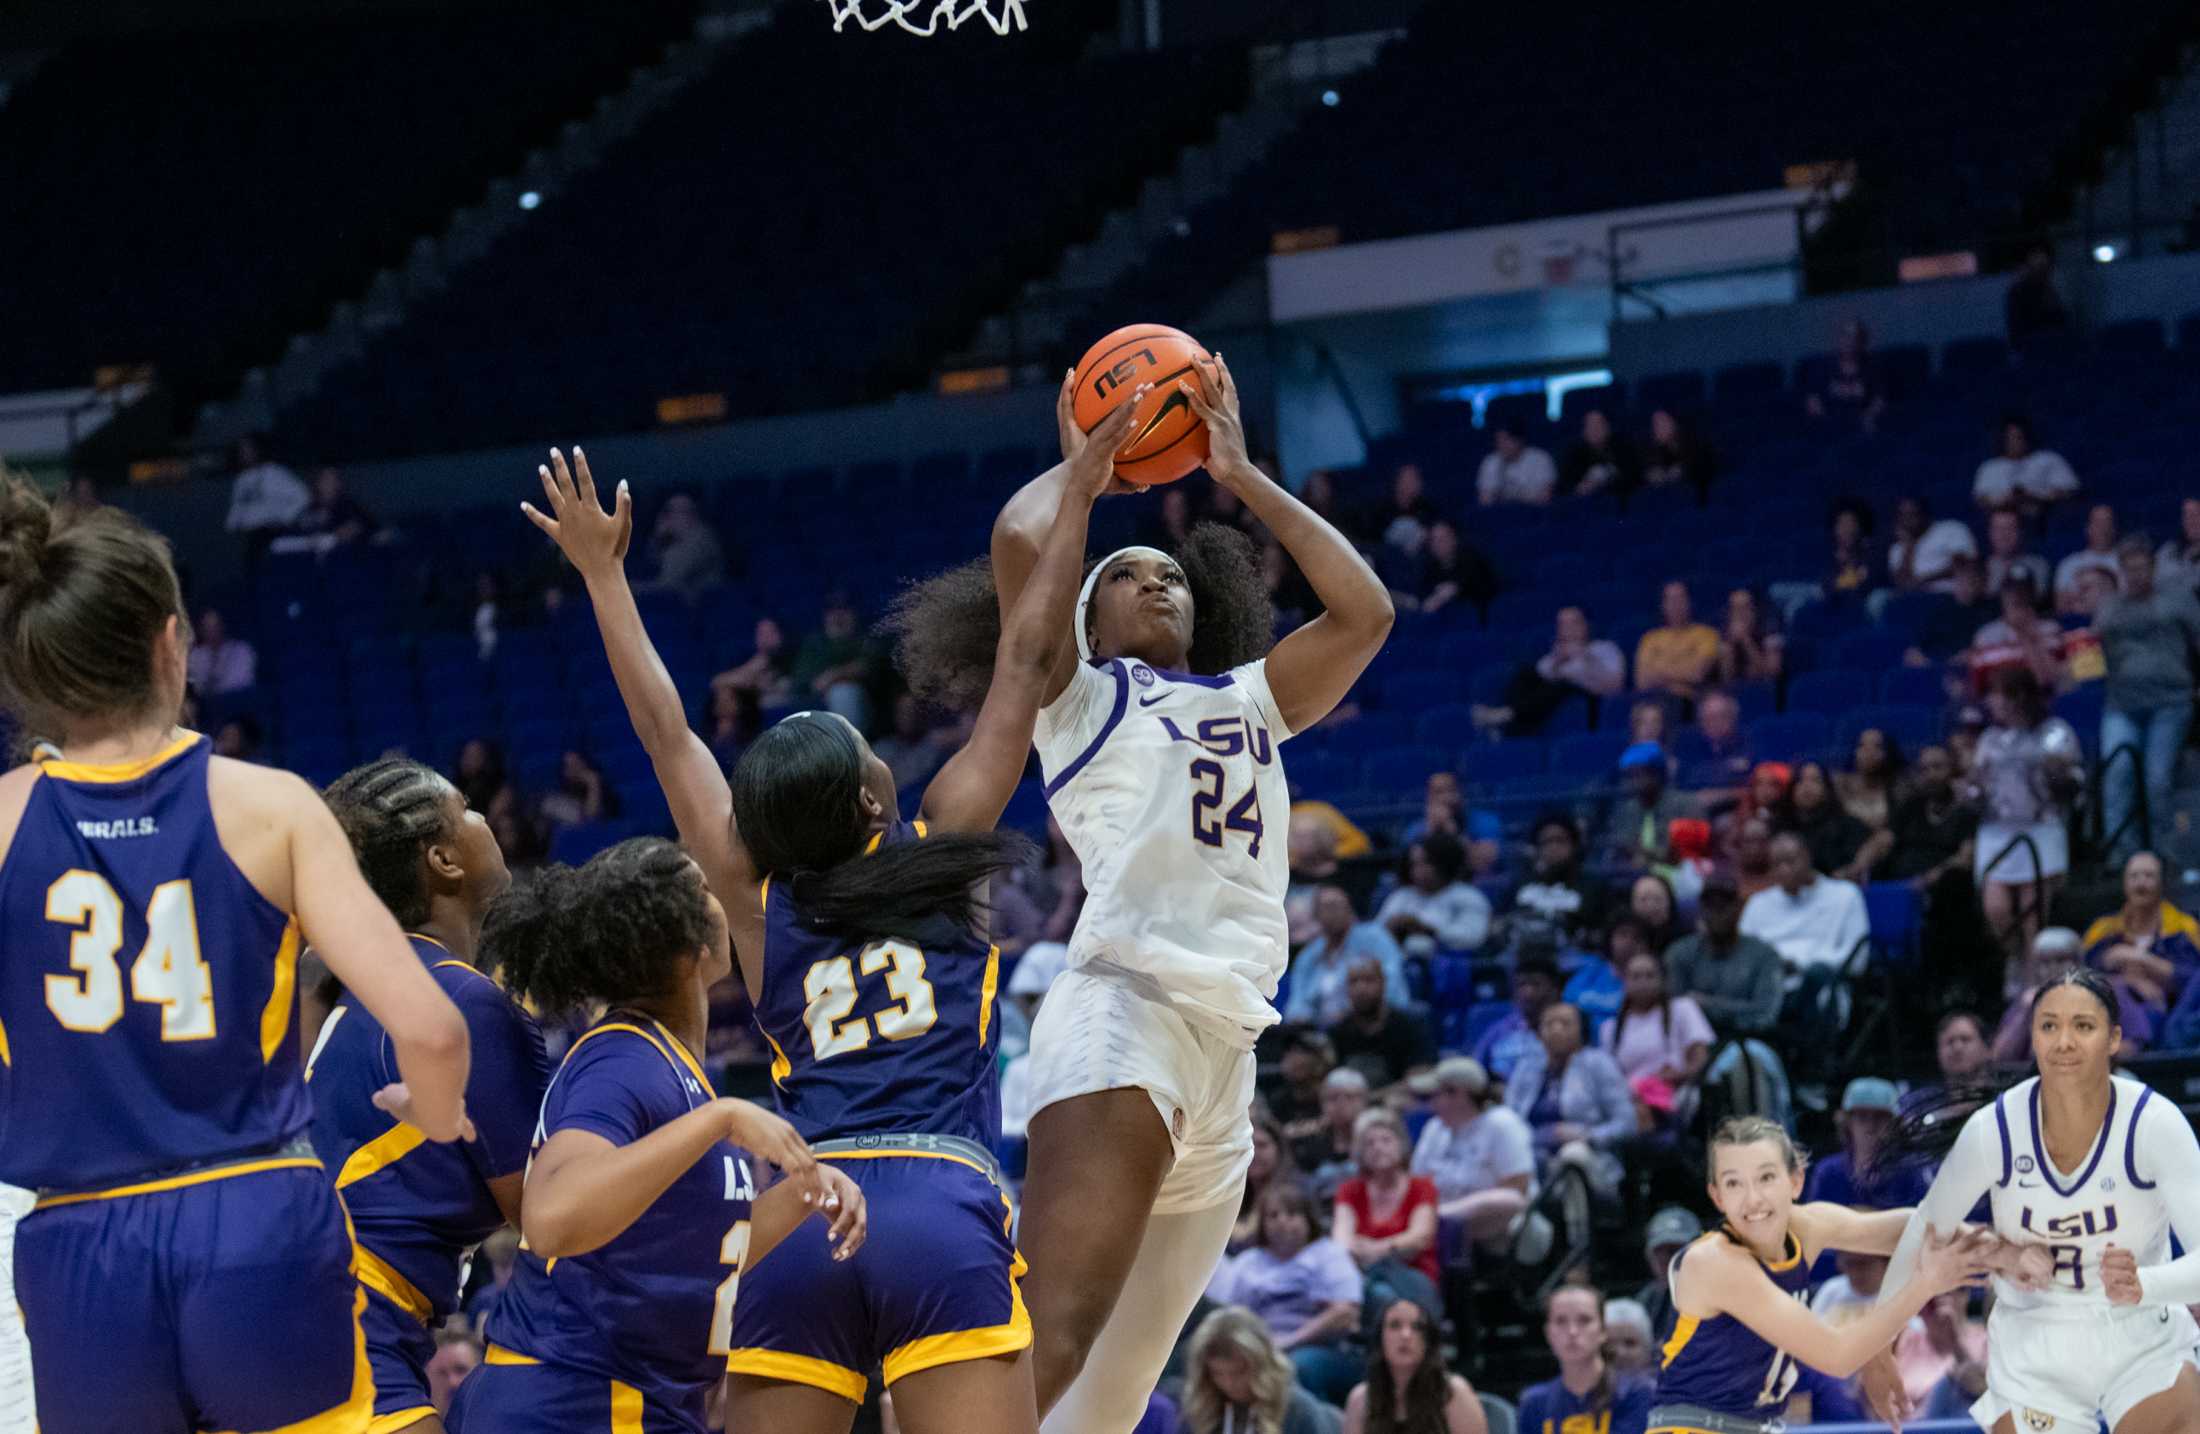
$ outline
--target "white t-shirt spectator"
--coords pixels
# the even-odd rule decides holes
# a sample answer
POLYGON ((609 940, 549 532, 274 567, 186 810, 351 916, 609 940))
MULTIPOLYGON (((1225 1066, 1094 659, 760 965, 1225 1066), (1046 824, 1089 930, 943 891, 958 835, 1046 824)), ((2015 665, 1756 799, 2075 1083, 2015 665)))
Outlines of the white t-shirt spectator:
MULTIPOLYGON (((1928 590, 1947 591, 1950 585, 1949 570, 1958 555, 1977 556, 1977 541, 1967 525, 1952 518, 1935 521, 1917 540, 1917 550, 1912 570, 1919 583, 1928 590)), ((1890 572, 1899 570, 1909 549, 1908 540, 1898 537, 1890 547, 1888 565, 1890 572)))
POLYGON ((2105 553, 2082 549, 2061 560, 2054 572, 2054 591, 2058 604, 2065 608, 2073 607, 2079 594, 2079 584, 2085 574, 2094 571, 2106 573, 2112 590, 2121 591, 2122 575, 2117 556, 2113 551, 2105 553))
MULTIPOLYGON (((1400 886, 1384 901, 1375 918, 1377 924, 1387 927, 1392 918, 1407 914, 1419 920, 1435 934, 1435 947, 1446 950, 1471 951, 1480 947, 1488 935, 1492 909, 1488 898, 1471 884, 1458 880, 1431 894, 1409 884, 1400 886)), ((1416 941, 1426 941, 1418 933, 1404 942, 1410 950, 1416 941)))
POLYGON ((311 490, 291 469, 273 462, 263 462, 240 472, 233 481, 231 502, 224 526, 231 532, 244 532, 293 528, 313 501, 311 490))
POLYGON ((1263 1246, 1248 1248, 1219 1267, 1208 1287, 1208 1296, 1221 1303, 1242 1305, 1256 1314, 1277 1338, 1287 1338, 1316 1318, 1332 1303, 1360 1303, 1364 1292, 1363 1278, 1350 1253, 1331 1239, 1317 1238, 1288 1259, 1280 1259, 1263 1246))
POLYGON ((1601 1028, 1599 1043, 1612 1056, 1630 1081, 1669 1069, 1684 1069, 1687 1050, 1693 1045, 1710 1045, 1716 1040, 1711 1025, 1698 1004, 1688 996, 1671 997, 1663 1018, 1658 1011, 1631 1012, 1623 1006, 1618 1015, 1601 1028))
POLYGON ((202 695, 220 695, 251 687, 256 682, 256 652, 250 643, 238 638, 229 638, 217 645, 197 644, 191 648, 187 657, 187 676, 192 687, 202 695))
POLYGON ((1595 696, 1609 696, 1621 691, 1625 684, 1626 660, 1620 648, 1610 640, 1596 639, 1590 641, 1579 651, 1563 657, 1555 651, 1546 653, 1536 664, 1537 673, 1549 682, 1571 684, 1595 696))
POLYGON ((1440 1199, 1449 1202, 1494 1187, 1507 1178, 1527 1175, 1533 1188, 1534 1157, 1530 1129, 1516 1112, 1501 1104, 1488 1107, 1462 1128, 1456 1130, 1441 1119, 1431 1119, 1423 1128, 1411 1158, 1411 1173, 1429 1177, 1437 1187, 1440 1199))
POLYGON ((1869 932, 1869 922, 1862 891, 1855 883, 1821 874, 1794 897, 1777 884, 1758 892, 1745 905, 1741 920, 1741 932, 1771 945, 1791 968, 1838 967, 1869 932))
POLYGON ((1485 457, 1478 472, 1477 489, 1481 501, 1486 504, 1505 503, 1543 504, 1550 502, 1557 483, 1557 468, 1547 452, 1531 445, 1523 448, 1517 457, 1508 463, 1500 453, 1494 452, 1485 457))
POLYGON ((1998 456, 1983 461, 1977 470, 1972 491, 1975 499, 1984 506, 2001 506, 2021 496, 2043 502, 2065 498, 2078 492, 2081 486, 2077 476, 2064 458, 2053 450, 2035 450, 2021 460, 1998 456))

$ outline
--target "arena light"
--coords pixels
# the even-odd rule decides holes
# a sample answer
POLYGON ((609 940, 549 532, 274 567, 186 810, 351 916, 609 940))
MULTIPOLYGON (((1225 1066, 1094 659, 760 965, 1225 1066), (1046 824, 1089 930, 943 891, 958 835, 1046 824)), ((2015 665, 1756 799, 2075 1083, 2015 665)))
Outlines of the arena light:
POLYGON ((1340 102, 1340 96, 1338 91, 1334 89, 1325 89, 1321 95, 1321 103, 1326 107, 1337 107, 1340 102))
POLYGON ((529 190, 521 193, 518 197, 518 205, 522 210, 531 211, 539 207, 542 198, 539 192, 534 190, 529 190))
POLYGON ((2105 242, 2095 246, 2092 252, 2093 258, 2099 263, 2105 264, 2113 262, 2118 256, 2118 248, 2112 243, 2105 242))

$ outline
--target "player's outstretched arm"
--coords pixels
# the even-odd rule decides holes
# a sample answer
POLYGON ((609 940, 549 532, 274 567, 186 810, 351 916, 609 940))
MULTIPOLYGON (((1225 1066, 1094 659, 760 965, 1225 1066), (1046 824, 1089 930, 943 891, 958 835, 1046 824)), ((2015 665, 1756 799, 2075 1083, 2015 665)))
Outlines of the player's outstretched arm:
POLYGON ((637 736, 648 753, 683 844, 730 913, 738 896, 746 909, 755 881, 732 830, 730 789, 714 754, 689 726, 678 689, 648 637, 623 568, 633 529, 631 491, 622 479, 610 513, 602 508, 585 454, 576 448, 570 470, 560 450, 550 450, 550 463, 538 468, 550 514, 522 502, 523 514, 554 541, 583 577, 621 697, 637 736))
POLYGON ((375 1104, 439 1141, 473 1138, 463 1099, 470 1066, 470 1038, 465 1019, 412 951, 395 919, 362 878, 352 847, 332 813, 312 790, 299 781, 290 836, 293 909, 306 939, 348 991, 383 1025, 392 1042, 401 1082, 376 1095, 375 1104))
POLYGON ((1387 588, 1346 537, 1252 464, 1247 452, 1235 383, 1220 356, 1197 364, 1200 383, 1178 382, 1210 433, 1209 475, 1237 495, 1268 528, 1299 567, 1325 608, 1322 614, 1284 638, 1267 657, 1266 676, 1283 719, 1293 731, 1302 731, 1324 718, 1346 694, 1381 647, 1394 622, 1394 607, 1387 588))
POLYGON ((1932 1182, 1925 1198, 1911 1213, 1890 1258, 1890 1265, 1882 1286, 1882 1302, 1907 1283, 1924 1244, 1927 1228, 1956 1229, 1999 1177, 2000 1150, 1991 1105, 1970 1115, 1932 1182))
POLYGON ((1054 681, 1064 637, 1072 628, 1092 505, 1112 484, 1115 455, 1128 438, 1138 402, 1149 389, 1145 386, 1101 421, 1076 457, 1063 466, 1065 479, 1037 561, 1007 615, 997 647, 992 678, 969 739, 926 788, 922 809, 928 822, 944 831, 984 831, 993 829, 1023 773, 1040 707, 1060 689, 1054 681))

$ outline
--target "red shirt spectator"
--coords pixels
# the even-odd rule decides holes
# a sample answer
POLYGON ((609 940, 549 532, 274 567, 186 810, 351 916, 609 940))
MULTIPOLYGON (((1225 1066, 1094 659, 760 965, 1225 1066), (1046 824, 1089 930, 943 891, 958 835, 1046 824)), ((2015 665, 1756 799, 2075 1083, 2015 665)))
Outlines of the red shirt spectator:
POLYGON ((1350 1252, 1363 1269, 1391 1260, 1410 1265, 1434 1281, 1440 1276, 1435 1239, 1439 1193, 1431 1178, 1410 1174, 1406 1164, 1408 1143, 1395 1114, 1378 1108, 1362 1113, 1355 1130, 1356 1173, 1338 1186, 1332 1236, 1350 1252))

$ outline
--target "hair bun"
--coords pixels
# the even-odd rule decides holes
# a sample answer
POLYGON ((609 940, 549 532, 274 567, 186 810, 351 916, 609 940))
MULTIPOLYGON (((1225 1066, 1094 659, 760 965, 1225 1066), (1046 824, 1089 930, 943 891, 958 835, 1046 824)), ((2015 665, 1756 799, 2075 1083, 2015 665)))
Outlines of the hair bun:
POLYGON ((27 479, 0 466, 0 586, 11 587, 41 578, 53 526, 51 504, 27 479))

